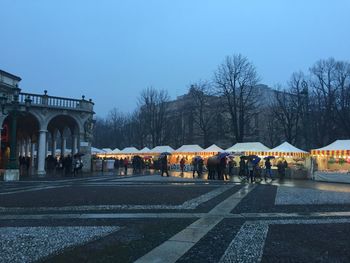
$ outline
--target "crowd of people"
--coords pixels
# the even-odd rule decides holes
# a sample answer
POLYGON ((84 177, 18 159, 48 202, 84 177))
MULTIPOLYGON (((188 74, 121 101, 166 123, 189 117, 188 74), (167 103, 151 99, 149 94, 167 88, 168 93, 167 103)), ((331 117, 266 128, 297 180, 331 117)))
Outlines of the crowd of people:
POLYGON ((81 171, 83 167, 83 163, 80 155, 74 155, 73 157, 70 155, 65 156, 61 156, 57 158, 51 155, 48 155, 46 159, 46 168, 47 172, 54 175, 59 174, 63 176, 71 176, 71 175, 75 176, 81 171))
MULTIPOLYGON (((208 171, 208 180, 228 180, 236 175, 242 180, 253 182, 264 180, 274 180, 276 176, 275 174, 277 172, 278 177, 284 179, 288 163, 284 159, 279 161, 275 164, 277 167, 276 172, 273 172, 272 168, 271 157, 268 157, 263 160, 257 156, 242 156, 238 164, 235 160, 234 156, 227 154, 222 155, 218 154, 205 160, 200 156, 195 156, 190 163, 192 178, 203 178, 204 172, 208 171), (212 157, 215 162, 210 162, 212 157)), ((169 176, 169 169, 168 154, 163 154, 155 158, 145 158, 137 155, 132 157, 117 158, 113 159, 113 167, 118 175, 128 175, 128 169, 132 169, 132 174, 141 174, 146 170, 152 169, 159 172, 161 176, 169 176)), ((185 169, 187 161, 183 156, 179 162, 180 171, 182 175, 187 170, 189 166, 185 169)), ((105 164, 106 160, 102 159, 102 166, 101 171, 105 171, 110 169, 110 166, 105 164)))

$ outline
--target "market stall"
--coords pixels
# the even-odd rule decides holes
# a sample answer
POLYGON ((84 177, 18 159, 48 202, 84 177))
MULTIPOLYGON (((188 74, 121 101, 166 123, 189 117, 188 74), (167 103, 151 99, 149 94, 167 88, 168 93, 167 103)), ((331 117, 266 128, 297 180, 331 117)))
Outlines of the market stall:
POLYGON ((263 144, 259 142, 244 142, 242 143, 237 143, 226 150, 226 152, 245 155, 256 155, 260 156, 264 154, 263 153, 271 149, 267 147, 263 144))
POLYGON ((350 183, 350 140, 336 140, 336 141, 324 147, 310 151, 313 158, 312 166, 313 178, 318 181, 339 182, 343 182, 350 183))
POLYGON ((133 147, 127 147, 120 151, 120 153, 118 155, 119 158, 128 158, 130 161, 132 158, 132 157, 139 154, 139 150, 137 148, 133 147))
POLYGON ((148 147, 145 147, 139 151, 138 154, 142 156, 147 155, 149 154, 150 150, 148 147))
POLYGON ((205 157, 213 156, 214 155, 220 152, 224 152, 224 150, 216 145, 214 144, 210 146, 202 151, 201 155, 205 157))
POLYGON ((191 170, 191 165, 192 161, 195 156, 201 156, 202 152, 205 150, 198 145, 183 145, 172 153, 170 160, 171 168, 179 170, 180 168, 180 161, 183 157, 184 158, 185 164, 185 170, 191 170))
POLYGON ((175 150, 171 147, 166 145, 164 146, 157 146, 149 151, 149 154, 152 156, 156 156, 160 155, 160 154, 165 152, 169 153, 173 153, 174 151, 175 150))
POLYGON ((94 147, 91 147, 91 155, 94 155, 106 153, 102 150, 94 147))
POLYGON ((268 156, 272 156, 276 158, 270 160, 272 165, 273 165, 272 170, 276 169, 277 163, 286 161, 288 165, 288 168, 286 172, 286 176, 296 179, 305 179, 308 174, 307 172, 310 167, 310 162, 309 153, 300 149, 299 149, 292 145, 287 142, 285 142, 270 150, 263 153, 263 155, 268 156))

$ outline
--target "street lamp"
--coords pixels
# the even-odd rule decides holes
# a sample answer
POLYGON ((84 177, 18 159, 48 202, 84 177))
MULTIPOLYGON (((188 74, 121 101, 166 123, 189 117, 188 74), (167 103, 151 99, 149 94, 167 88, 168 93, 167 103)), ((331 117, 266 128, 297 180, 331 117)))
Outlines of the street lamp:
MULTIPOLYGON (((6 116, 11 114, 10 133, 10 156, 6 168, 4 179, 6 181, 19 180, 19 171, 17 157, 16 144, 17 144, 16 140, 17 134, 16 135, 17 129, 17 118, 20 112, 19 103, 19 94, 21 89, 16 86, 16 87, 12 89, 13 93, 12 97, 12 101, 9 103, 8 97, 4 94, 0 96, 1 110, 2 114, 6 116)), ((31 103, 31 100, 29 96, 25 100, 25 108, 27 112, 31 103)))

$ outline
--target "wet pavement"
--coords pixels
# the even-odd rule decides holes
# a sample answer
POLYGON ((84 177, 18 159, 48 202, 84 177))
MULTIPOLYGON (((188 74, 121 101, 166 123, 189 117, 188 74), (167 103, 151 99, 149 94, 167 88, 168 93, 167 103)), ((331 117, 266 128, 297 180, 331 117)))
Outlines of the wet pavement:
POLYGON ((30 178, 17 182, 0 182, 0 232, 2 241, 0 248, 0 262, 140 262, 350 262, 350 253, 348 247, 350 243, 350 184, 334 184, 299 180, 276 180, 251 184, 243 183, 236 177, 223 181, 208 181, 205 176, 201 178, 193 178, 191 173, 182 174, 173 172, 170 177, 162 177, 154 173, 121 175, 111 172, 73 178, 30 178))

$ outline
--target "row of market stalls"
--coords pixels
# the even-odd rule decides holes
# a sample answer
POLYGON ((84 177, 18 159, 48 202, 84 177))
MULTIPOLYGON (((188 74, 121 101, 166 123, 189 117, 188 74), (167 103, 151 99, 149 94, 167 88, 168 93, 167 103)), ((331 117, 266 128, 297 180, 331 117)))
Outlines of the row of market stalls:
POLYGON ((92 148, 92 154, 101 158, 131 158, 137 154, 146 158, 155 158, 164 152, 169 153, 169 163, 173 169, 177 169, 182 158, 184 159, 186 165, 190 165, 195 156, 200 156, 205 160, 211 156, 221 152, 227 152, 235 156, 235 161, 239 163, 239 157, 243 155, 247 156, 252 155, 256 155, 263 158, 267 156, 272 156, 272 165, 276 165, 282 159, 287 161, 289 168, 295 171, 304 171, 303 176, 308 174, 316 180, 339 182, 350 182, 350 140, 338 140, 328 145, 318 149, 311 150, 310 153, 300 149, 286 142, 276 147, 271 149, 259 142, 250 142, 238 143, 227 149, 223 149, 214 144, 204 150, 198 145, 184 145, 175 150, 169 146, 158 146, 152 149, 146 147, 140 150, 133 147, 127 147, 122 150, 116 149, 113 150, 108 148, 100 149, 92 148))
POLYGON ((272 149, 269 148, 259 142, 248 142, 244 143, 237 143, 231 147, 225 150, 214 144, 205 149, 204 149, 198 145, 184 145, 176 150, 169 146, 158 146, 152 149, 146 147, 140 150, 134 147, 127 147, 122 150, 116 149, 113 150, 108 148, 99 149, 92 147, 92 154, 102 158, 110 157, 115 158, 122 158, 137 155, 148 155, 155 156, 165 152, 172 154, 172 157, 177 156, 186 157, 188 160, 197 155, 204 157, 212 156, 220 152, 225 152, 234 153, 238 155, 257 155, 262 156, 273 155, 277 157, 304 157, 309 154, 308 152, 301 150, 286 142, 272 149))

